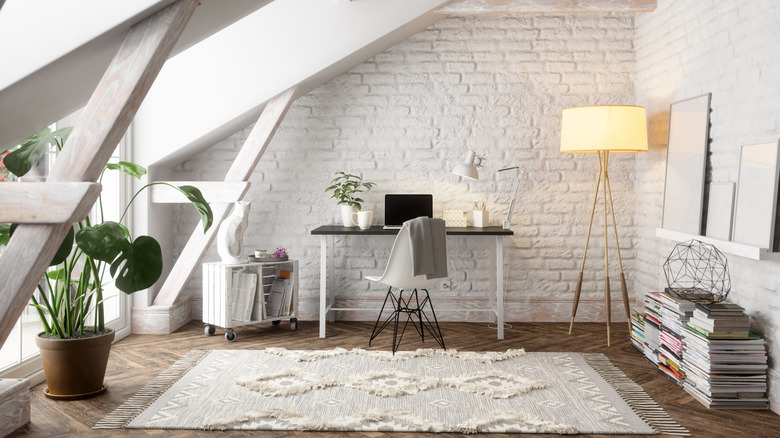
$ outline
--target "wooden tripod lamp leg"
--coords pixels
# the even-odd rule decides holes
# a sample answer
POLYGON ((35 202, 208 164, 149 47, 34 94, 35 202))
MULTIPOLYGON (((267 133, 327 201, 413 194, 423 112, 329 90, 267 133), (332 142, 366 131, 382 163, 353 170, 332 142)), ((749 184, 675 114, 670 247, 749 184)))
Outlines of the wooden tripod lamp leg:
POLYGON ((603 178, 605 182, 603 186, 604 204, 604 252, 605 274, 605 313, 607 333, 607 345, 610 346, 610 333, 611 311, 611 302, 608 257, 608 253, 607 212, 608 208, 607 189, 608 174, 607 171, 608 156, 609 152, 604 152, 602 157, 602 153, 599 153, 600 165, 602 172, 603 178))
POLYGON ((614 236, 616 244, 619 266, 622 297, 624 308, 628 324, 629 334, 631 334, 632 330, 631 318, 629 304, 629 299, 627 291, 627 287, 623 268, 616 223, 611 188, 608 177, 606 178, 605 183, 609 198, 609 203, 612 214, 612 220, 614 236))
MULTIPOLYGON (((583 255, 581 263, 581 266, 576 286, 570 322, 569 335, 572 333, 574 319, 577 311, 581 290, 583 278, 584 266, 587 254, 591 233, 595 211, 602 176, 601 169, 598 176, 593 199, 588 231, 583 255)), ((600 159, 598 163, 602 163, 600 159)))

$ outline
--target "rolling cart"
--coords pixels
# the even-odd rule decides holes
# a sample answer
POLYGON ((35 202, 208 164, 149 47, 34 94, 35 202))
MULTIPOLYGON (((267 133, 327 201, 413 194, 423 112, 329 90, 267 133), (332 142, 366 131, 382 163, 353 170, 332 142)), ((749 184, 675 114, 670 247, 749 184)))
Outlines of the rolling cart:
POLYGON ((238 264, 210 263, 203 263, 203 313, 204 331, 207 336, 215 335, 217 326, 225 329, 225 340, 233 343, 236 339, 235 327, 266 322, 278 325, 283 320, 290 320, 290 330, 297 330, 298 290, 298 260, 287 260, 276 262, 250 262, 238 264), (279 280, 280 276, 284 278, 283 271, 289 272, 289 279, 279 280), (273 289, 274 294, 281 293, 280 297, 270 298, 273 289))

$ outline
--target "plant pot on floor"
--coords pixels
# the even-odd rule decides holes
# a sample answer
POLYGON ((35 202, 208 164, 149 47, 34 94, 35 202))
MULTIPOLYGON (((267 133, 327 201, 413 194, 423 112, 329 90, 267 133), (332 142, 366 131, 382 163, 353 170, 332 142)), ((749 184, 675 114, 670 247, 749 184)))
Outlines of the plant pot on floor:
POLYGON ((108 330, 105 334, 89 337, 73 339, 46 338, 43 332, 36 337, 36 344, 40 351, 48 387, 44 392, 47 397, 62 400, 72 400, 83 399, 98 395, 105 391, 106 387, 103 383, 112 342, 115 336, 114 330, 108 330))
POLYGON ((357 225, 353 222, 352 217, 353 212, 354 213, 358 211, 355 207, 348 205, 340 205, 342 222, 344 227, 356 227, 357 225))

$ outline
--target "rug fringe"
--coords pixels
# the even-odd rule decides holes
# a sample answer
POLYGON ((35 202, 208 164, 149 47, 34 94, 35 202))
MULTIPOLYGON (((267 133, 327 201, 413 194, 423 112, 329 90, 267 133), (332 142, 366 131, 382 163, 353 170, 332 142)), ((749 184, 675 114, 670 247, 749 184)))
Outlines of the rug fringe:
POLYGON ((604 355, 600 353, 580 353, 586 362, 606 381, 614 388, 619 395, 632 409, 639 416, 659 434, 682 436, 691 436, 690 431, 680 425, 665 411, 637 384, 629 378, 604 355))
POLYGON ((133 396, 93 426, 93 429, 120 429, 125 427, 146 409, 183 376, 204 359, 212 351, 194 350, 188 353, 166 370, 146 385, 133 396))

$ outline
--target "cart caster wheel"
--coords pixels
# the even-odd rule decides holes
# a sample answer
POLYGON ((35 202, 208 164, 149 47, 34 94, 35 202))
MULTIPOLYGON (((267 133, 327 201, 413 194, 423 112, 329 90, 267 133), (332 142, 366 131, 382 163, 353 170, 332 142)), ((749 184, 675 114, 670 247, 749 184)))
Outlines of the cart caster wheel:
POLYGON ((215 326, 208 324, 206 324, 204 328, 204 331, 205 335, 209 336, 213 336, 215 334, 216 330, 215 331, 215 326))
POLYGON ((281 321, 279 320, 274 320, 270 322, 272 323, 270 324, 275 325, 279 325, 281 321))
POLYGON ((227 342, 234 342, 236 339, 236 335, 234 331, 230 330, 225 333, 225 338, 227 342))
POLYGON ((290 330, 292 331, 296 331, 297 329, 297 319, 295 318, 291 318, 290 321, 290 330))

